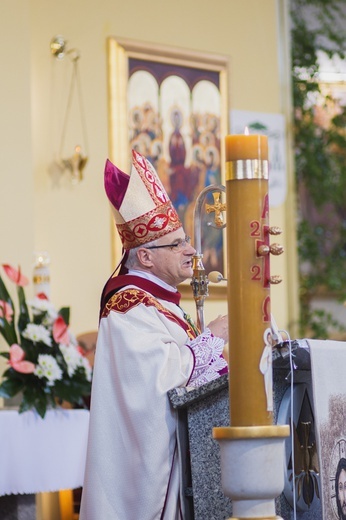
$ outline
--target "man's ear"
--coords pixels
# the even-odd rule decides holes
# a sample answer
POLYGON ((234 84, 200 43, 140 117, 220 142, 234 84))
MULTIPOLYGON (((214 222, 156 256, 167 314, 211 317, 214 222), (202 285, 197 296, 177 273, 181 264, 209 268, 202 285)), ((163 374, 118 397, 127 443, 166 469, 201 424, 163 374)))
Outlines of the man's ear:
POLYGON ((153 266, 152 258, 152 254, 150 250, 143 248, 139 248, 137 251, 137 255, 139 262, 143 267, 148 268, 153 266))

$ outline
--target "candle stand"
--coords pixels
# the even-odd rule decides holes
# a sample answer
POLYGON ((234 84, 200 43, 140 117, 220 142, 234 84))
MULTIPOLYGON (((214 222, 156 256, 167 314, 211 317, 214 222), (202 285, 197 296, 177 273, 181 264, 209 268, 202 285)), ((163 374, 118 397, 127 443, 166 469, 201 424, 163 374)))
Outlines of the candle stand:
POLYGON ((284 442, 289 433, 289 425, 278 426, 273 424, 272 361, 273 337, 271 327, 270 296, 270 285, 281 281, 279 277, 270 276, 269 254, 280 254, 284 251, 279 244, 270 245, 269 237, 282 231, 269 226, 268 176, 268 150, 267 137, 262 135, 232 135, 226 137, 226 204, 227 226, 227 260, 230 379, 229 385, 230 403, 230 427, 213 428, 213 437, 220 443, 222 486, 225 494, 232 499, 232 519, 263 520, 280 519, 275 513, 275 499, 284 489, 284 442))

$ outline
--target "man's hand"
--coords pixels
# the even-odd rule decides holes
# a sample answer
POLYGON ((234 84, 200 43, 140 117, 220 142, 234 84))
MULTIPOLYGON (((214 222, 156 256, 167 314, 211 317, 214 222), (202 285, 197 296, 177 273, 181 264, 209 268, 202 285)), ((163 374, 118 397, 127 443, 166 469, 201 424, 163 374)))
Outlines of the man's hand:
POLYGON ((210 330, 213 335, 217 337, 222 338, 226 343, 228 340, 228 317, 229 316, 225 315, 223 316, 219 316, 208 324, 207 326, 210 330))

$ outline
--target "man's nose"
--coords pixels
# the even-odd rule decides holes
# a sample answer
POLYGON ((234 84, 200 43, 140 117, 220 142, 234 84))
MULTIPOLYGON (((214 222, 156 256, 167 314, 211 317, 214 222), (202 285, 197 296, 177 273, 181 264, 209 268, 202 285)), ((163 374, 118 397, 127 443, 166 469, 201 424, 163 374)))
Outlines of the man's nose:
POLYGON ((342 489, 342 494, 343 502, 345 505, 346 501, 346 489, 344 486, 342 489))
POLYGON ((187 256, 192 256, 196 253, 196 249, 190 244, 188 244, 188 249, 187 247, 185 251, 184 250, 184 254, 189 255, 187 256))

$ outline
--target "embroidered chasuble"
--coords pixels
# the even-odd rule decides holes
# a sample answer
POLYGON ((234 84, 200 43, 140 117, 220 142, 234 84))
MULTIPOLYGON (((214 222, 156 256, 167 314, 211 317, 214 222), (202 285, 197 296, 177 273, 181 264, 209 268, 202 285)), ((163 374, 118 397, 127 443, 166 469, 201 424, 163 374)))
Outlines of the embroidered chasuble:
POLYGON ((180 464, 176 435, 176 412, 170 407, 167 392, 174 388, 188 385, 197 386, 216 378, 228 368, 222 356, 224 340, 212 336, 208 328, 200 335, 179 305, 180 293, 169 291, 150 280, 130 275, 123 275, 111 279, 106 285, 102 296, 99 331, 95 357, 91 403, 88 450, 80 516, 80 520, 179 520, 184 518, 184 513, 181 509, 179 469, 180 464))

